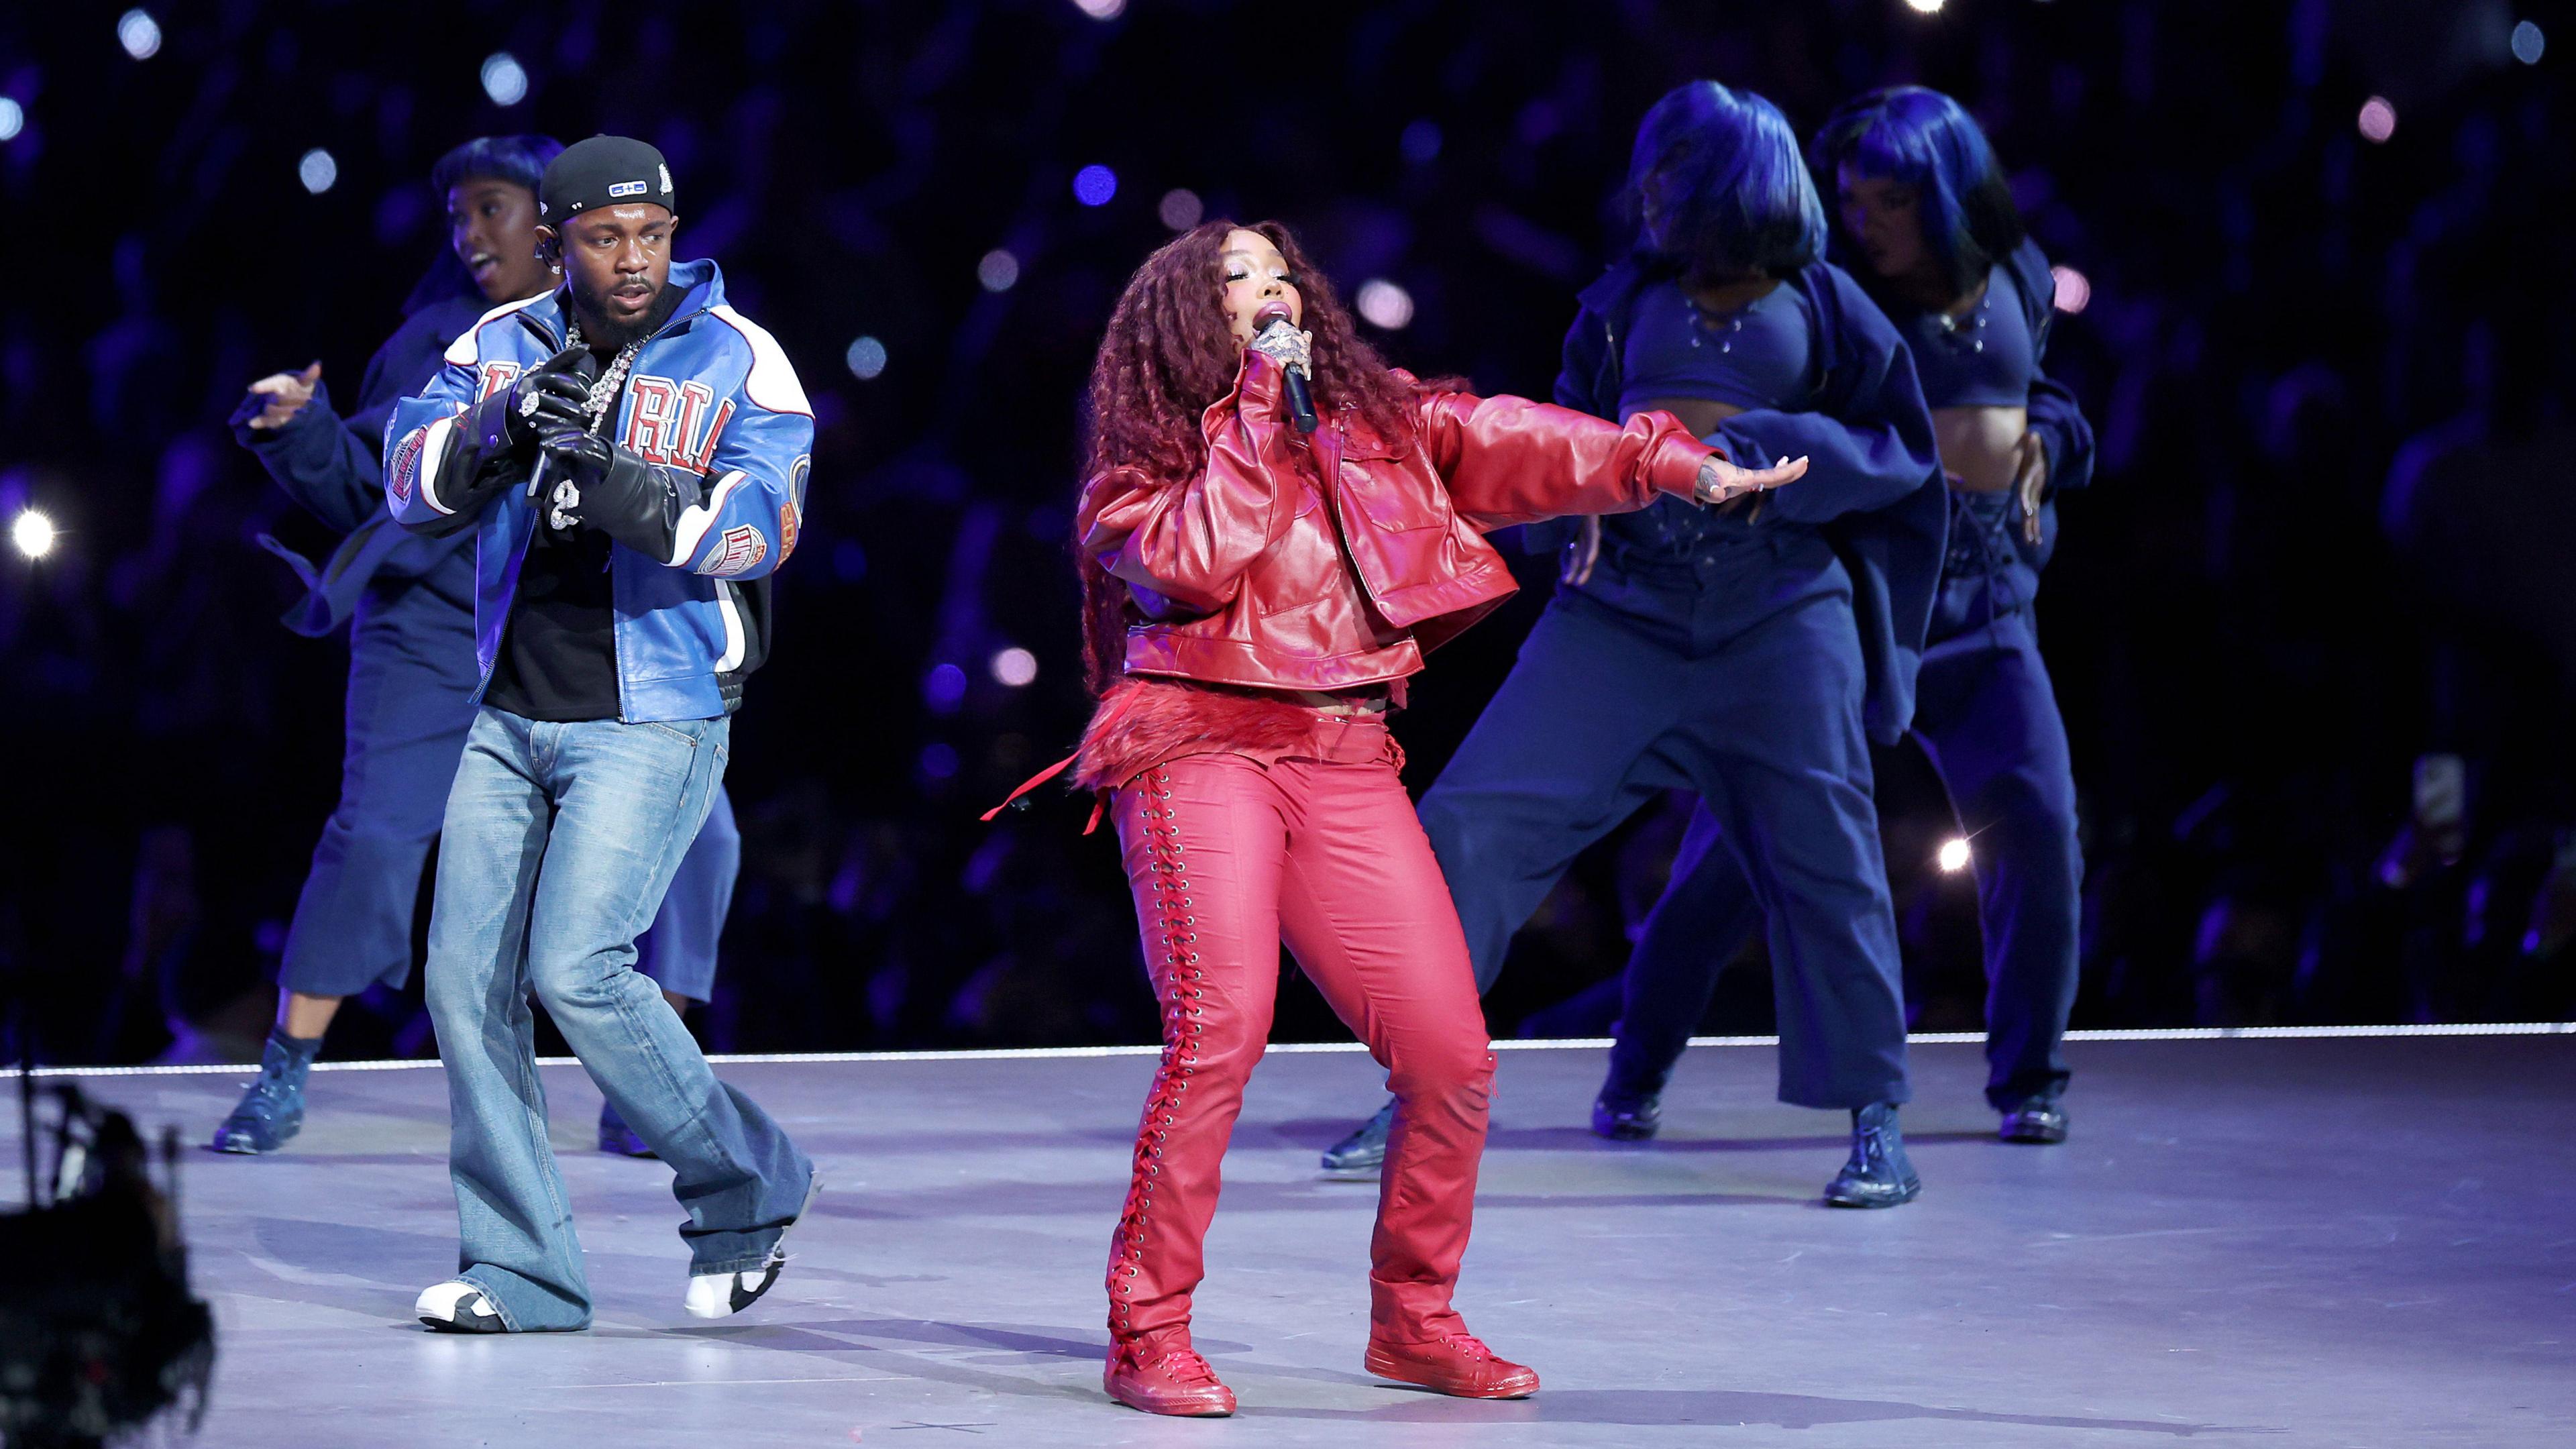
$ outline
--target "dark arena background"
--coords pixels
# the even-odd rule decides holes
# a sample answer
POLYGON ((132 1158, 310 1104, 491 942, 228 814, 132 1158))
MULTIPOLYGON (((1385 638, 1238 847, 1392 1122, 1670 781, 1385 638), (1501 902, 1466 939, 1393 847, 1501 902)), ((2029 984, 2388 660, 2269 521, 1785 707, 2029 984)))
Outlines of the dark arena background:
MULTIPOLYGON (((1099 1267, 1159 1026, 1117 849, 1061 787, 985 824, 979 816, 1073 743, 1087 717, 1071 533, 1089 369, 1113 301, 1146 253, 1205 217, 1287 221, 1392 363, 1544 399, 1578 292, 1630 244, 1616 197, 1645 108, 1694 77, 1769 96, 1803 138, 1855 92, 1910 81, 1956 95, 1989 134, 2057 288, 2048 364, 2093 422, 2097 480, 2068 499, 2037 613, 2073 752, 2085 868, 2068 1145, 2004 1149, 1978 1093, 1985 998, 1975 887, 1940 780, 1910 742, 1874 759, 1915 1052, 1921 1203, 1887 1215, 1808 1211, 1844 1122, 1772 1102, 1772 992, 1758 942, 1725 973, 1651 1145, 1601 1143, 1582 1127, 1632 940, 1668 875, 1691 799, 1651 806, 1586 854, 1516 939, 1486 1023, 1507 1044, 1464 1299, 1481 1332, 1552 1377, 1526 1404, 1401 1395, 1356 1372, 1370 1188, 1317 1181, 1314 1156, 1381 1101, 1378 1075, 1304 976, 1283 962, 1274 1039, 1231 1157, 1198 1343, 1246 1399, 1227 1443, 1766 1444, 2564 1445, 2576 1434, 2576 1153, 2576 593, 2573 10, 2539 0, 1818 0, 1773 4, 1064 0, 380 5, 168 2, 0 8, 0 734, 12 784, 0 862, 0 1032, 10 1056, 182 1138, 183 1217, 219 1343, 204 1443, 515 1443, 1176 1442, 1099 1395, 1099 1267), (318 360, 341 408, 447 241, 431 163, 475 135, 650 140, 685 192, 676 254, 719 260, 735 306, 776 334, 815 409, 810 498, 726 775, 744 842, 714 997, 687 1025, 835 1174, 779 1296, 723 1327, 678 1327, 665 1171, 588 1151, 597 1090, 569 1060, 544 1069, 601 1299, 593 1334, 521 1343, 428 1336, 403 1310, 452 1260, 445 1097, 419 978, 353 998, 329 1029, 304 1137, 269 1157, 197 1152, 259 1061, 290 915, 340 785, 348 643, 280 627, 302 586, 260 537, 317 560, 334 546, 226 425, 251 380, 318 360)), ((1557 573, 1505 537, 1521 594, 1433 662, 1396 727, 1418 796, 1502 682, 1557 573)))

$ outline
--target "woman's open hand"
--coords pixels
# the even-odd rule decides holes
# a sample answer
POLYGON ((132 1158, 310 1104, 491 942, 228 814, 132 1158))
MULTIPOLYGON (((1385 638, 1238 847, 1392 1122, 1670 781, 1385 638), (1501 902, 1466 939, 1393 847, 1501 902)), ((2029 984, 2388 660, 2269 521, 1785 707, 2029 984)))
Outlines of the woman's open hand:
POLYGON ((1770 468, 1746 469, 1714 454, 1704 459, 1693 489, 1693 500, 1703 506, 1723 504, 1739 497, 1780 487, 1801 477, 1807 469, 1808 458, 1784 459, 1770 468))

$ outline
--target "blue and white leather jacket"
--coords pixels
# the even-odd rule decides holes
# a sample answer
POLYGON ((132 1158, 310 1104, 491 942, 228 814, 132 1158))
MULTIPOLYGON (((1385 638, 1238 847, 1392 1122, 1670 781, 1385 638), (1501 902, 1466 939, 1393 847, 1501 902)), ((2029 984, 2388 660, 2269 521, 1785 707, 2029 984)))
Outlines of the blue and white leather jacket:
MULTIPOLYGON (((713 718, 739 707, 742 681, 766 656, 770 632, 768 576, 794 549, 803 515, 813 433, 811 409, 790 363, 771 335, 726 305, 721 276, 712 260, 675 263, 667 282, 683 299, 634 357, 609 438, 643 460, 667 487, 667 499, 638 525, 617 529, 611 552, 614 640, 623 722, 713 718)), ((385 427, 385 488, 391 515, 409 531, 436 535, 477 528, 475 599, 479 697, 489 682, 513 605, 520 570, 544 501, 534 496, 534 451, 476 435, 475 420, 494 410, 474 407, 564 348, 564 291, 493 309, 447 349, 444 369, 422 394, 397 404, 385 427)))

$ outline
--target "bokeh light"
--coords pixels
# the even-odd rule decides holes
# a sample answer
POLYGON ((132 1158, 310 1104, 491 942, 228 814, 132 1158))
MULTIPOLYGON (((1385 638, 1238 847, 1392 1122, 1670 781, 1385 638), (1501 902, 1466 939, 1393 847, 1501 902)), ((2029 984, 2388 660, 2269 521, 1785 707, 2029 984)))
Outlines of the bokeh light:
POLYGON ((956 776, 960 763, 958 753, 952 746, 944 742, 932 742, 924 747, 919 758, 920 773, 931 781, 944 781, 956 776))
POLYGON ((524 99, 528 90, 528 77, 526 71, 513 55, 506 51, 495 53, 483 62, 480 71, 481 85, 494 104, 506 107, 514 105, 524 99))
POLYGON ((1202 200, 1196 193, 1184 188, 1177 188, 1165 193, 1157 206, 1158 217, 1166 226, 1176 231, 1184 231, 1196 226, 1203 217, 1204 210, 1202 200))
POLYGON ((2545 52, 2545 36, 2540 26, 2528 19, 2517 23, 2510 35, 2510 52, 2516 60, 2527 65, 2537 64, 2545 52))
POLYGON ((1938 850, 1937 863, 1940 870, 1946 873, 1955 873, 1964 869, 1970 864, 1972 858, 1969 842, 1962 838, 1953 838, 1942 843, 1938 850))
POLYGON ((316 148, 304 153, 298 164, 298 178, 309 193, 318 194, 328 191, 336 182, 338 175, 336 160, 326 149, 316 148))
POLYGON ((2363 138, 2375 144, 2389 141, 2396 127, 2397 115, 2392 104, 2383 97, 2373 96, 2365 102, 2358 113, 2357 127, 2363 138))
POLYGON ((137 60, 147 59, 156 54, 162 43, 162 31, 154 17, 144 10, 138 8, 127 11, 118 19, 117 32, 119 43, 129 56, 137 60))
POLYGON ((1436 160, 1441 151, 1444 139, 1440 127, 1432 120, 1426 118, 1415 120, 1406 126, 1400 137, 1400 149, 1404 159, 1413 164, 1424 165, 1436 160))
POLYGON ((6 97, 0 97, 0 142, 15 138, 23 129, 24 113, 19 101, 6 97))
POLYGON ((882 374, 888 362, 887 349, 878 338, 863 335, 852 341, 845 354, 845 362, 851 373, 860 380, 873 380, 882 374))
POLYGON ((1365 321, 1381 329, 1396 330, 1407 326, 1414 316, 1414 302, 1406 290, 1392 281, 1380 278, 1368 280, 1361 285, 1355 296, 1356 309, 1365 321))
POLYGON ((2089 303, 2091 295, 2089 280, 2083 273, 2070 266, 2058 265, 2051 268, 2054 304, 2057 310, 2072 314, 2082 312, 2089 303))
POLYGON ((1091 19, 1105 22, 1116 18, 1126 10, 1126 0, 1074 0, 1075 7, 1091 19))
POLYGON ((29 559, 42 558, 51 552, 58 538, 58 533, 48 516, 32 508, 20 512, 11 524, 11 540, 21 555, 29 559))
POLYGON ((1944 0, 1905 0, 1907 7, 1920 14, 1936 14, 1943 8, 1944 0))
POLYGON ((1032 652, 1022 647, 1012 646, 996 652, 990 662, 990 671, 996 681, 1006 686, 1014 688, 1024 687, 1033 682, 1038 672, 1038 661, 1032 652))
POLYGON ((1083 206, 1096 207, 1104 205, 1114 198, 1118 184, 1116 174, 1108 166, 1095 164, 1082 167, 1073 178, 1073 193, 1083 206))
POLYGON ((1008 290, 1017 283, 1020 275, 1020 264, 1015 255, 1006 249, 997 248, 985 254, 978 263, 977 280, 986 291, 997 293, 1008 290))
POLYGON ((923 688, 925 701, 935 713, 952 713, 963 699, 967 685, 966 673, 956 664, 944 662, 935 666, 926 676, 923 688))

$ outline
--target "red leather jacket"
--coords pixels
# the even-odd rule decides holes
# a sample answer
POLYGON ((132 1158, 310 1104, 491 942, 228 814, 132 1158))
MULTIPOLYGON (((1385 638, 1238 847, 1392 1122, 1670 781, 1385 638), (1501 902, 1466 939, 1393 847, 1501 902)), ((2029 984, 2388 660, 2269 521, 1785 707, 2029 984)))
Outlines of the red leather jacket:
POLYGON ((1482 535, 1492 529, 1554 516, 1634 511, 1666 492, 1689 497, 1702 460, 1714 452, 1667 413, 1643 412, 1622 425, 1517 397, 1422 391, 1408 436, 1383 438, 1345 414, 1311 436, 1295 432, 1284 411, 1280 365, 1247 349, 1234 391, 1202 415, 1210 456, 1200 477, 1160 485, 1133 468, 1114 468, 1088 481, 1075 518, 1082 545, 1129 588, 1139 621, 1128 629, 1126 672, 1264 689, 1331 691, 1396 681, 1421 669, 1424 654, 1481 618, 1517 589, 1505 562, 1482 535))

